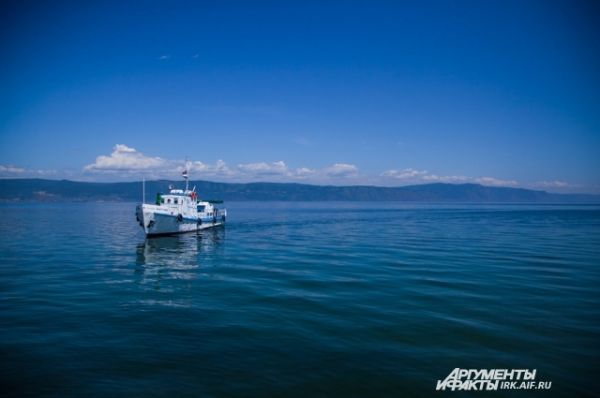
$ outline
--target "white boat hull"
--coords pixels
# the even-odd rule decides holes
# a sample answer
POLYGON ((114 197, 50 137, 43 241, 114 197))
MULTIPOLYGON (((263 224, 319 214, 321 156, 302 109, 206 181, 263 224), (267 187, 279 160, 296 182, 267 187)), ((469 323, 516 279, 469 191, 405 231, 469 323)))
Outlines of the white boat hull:
POLYGON ((158 206, 152 205, 144 204, 138 206, 136 210, 136 218, 147 236, 156 236, 177 234, 200 231, 206 229, 220 226, 225 224, 225 214, 215 217, 184 216, 180 213, 168 212, 161 211, 158 206))

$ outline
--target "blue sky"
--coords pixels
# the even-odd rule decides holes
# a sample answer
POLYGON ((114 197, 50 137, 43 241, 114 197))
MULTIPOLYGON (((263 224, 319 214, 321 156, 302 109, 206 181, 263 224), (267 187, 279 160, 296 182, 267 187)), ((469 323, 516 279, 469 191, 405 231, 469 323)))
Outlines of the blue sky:
POLYGON ((325 184, 370 184, 391 186, 430 182, 475 182, 490 185, 531 187, 555 191, 600 192, 600 88, 599 7, 592 2, 512 1, 371 2, 100 2, 2 2, 0 30, 0 177, 37 177, 97 181, 136 180, 142 178, 175 177, 188 158, 192 178, 222 181, 289 181, 325 184))

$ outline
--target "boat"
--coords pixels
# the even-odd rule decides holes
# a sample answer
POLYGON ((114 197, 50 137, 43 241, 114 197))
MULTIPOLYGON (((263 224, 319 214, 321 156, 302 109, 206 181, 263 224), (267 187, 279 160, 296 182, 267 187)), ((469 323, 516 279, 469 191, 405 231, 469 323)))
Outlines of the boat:
POLYGON ((143 201, 136 208, 136 218, 139 224, 144 230, 147 237, 178 234, 182 233, 193 232, 224 225, 227 217, 227 209, 216 206, 224 202, 220 200, 201 200, 196 192, 195 187, 189 191, 187 169, 181 174, 185 180, 185 189, 175 189, 170 185, 168 194, 157 193, 155 204, 145 204, 145 179, 143 183, 143 201))

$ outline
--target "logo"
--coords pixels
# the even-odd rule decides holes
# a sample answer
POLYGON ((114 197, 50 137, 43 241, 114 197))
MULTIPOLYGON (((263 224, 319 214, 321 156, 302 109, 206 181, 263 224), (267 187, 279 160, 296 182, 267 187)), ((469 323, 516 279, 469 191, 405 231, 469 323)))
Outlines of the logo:
POLYGON ((552 381, 536 381, 537 369, 466 369, 456 368, 443 380, 437 380, 436 391, 485 391, 508 390, 547 390, 551 389, 552 381))

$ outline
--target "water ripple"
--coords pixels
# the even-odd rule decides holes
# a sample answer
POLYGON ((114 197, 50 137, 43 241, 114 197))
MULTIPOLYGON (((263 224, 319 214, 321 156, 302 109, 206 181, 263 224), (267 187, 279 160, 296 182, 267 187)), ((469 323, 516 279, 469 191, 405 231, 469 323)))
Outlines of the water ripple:
POLYGON ((134 204, 65 204, 3 205, 0 226, 1 265, 0 270, 0 348, 3 355, 2 375, 7 396, 129 396, 133 395, 222 396, 420 396, 428 396, 437 381, 454 368, 537 368, 541 378, 553 381, 553 396, 594 395, 595 363, 599 355, 600 209, 592 206, 446 206, 385 203, 243 203, 230 204, 230 223, 224 228, 173 237, 145 239, 135 222, 134 204))

